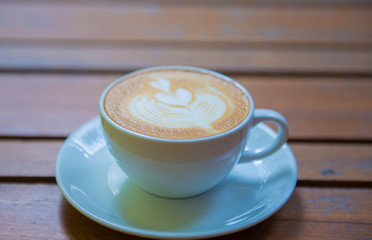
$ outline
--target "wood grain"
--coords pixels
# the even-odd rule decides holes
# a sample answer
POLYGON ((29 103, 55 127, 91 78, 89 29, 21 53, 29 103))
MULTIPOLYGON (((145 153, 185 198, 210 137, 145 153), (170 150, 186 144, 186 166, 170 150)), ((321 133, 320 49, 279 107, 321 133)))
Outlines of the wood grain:
MULTIPOLYGON (((368 78, 363 79, 353 78, 284 77, 235 76, 231 75, 248 89, 255 100, 255 108, 269 108, 279 111, 287 118, 290 128, 290 139, 339 140, 372 140, 372 94, 372 81, 368 78)), ((38 136, 65 137, 82 124, 98 114, 98 101, 100 94, 107 85, 120 75, 113 74, 8 74, 2 73, 0 77, 0 107, 2 111, 0 118, 0 136, 38 136)))
POLYGON ((60 136, 65 137, 71 132, 86 121, 98 115, 98 104, 99 96, 105 87, 120 75, 70 75, 60 74, 46 75, 40 74, 32 75, 27 74, 2 75, 0 82, 1 87, 0 106, 3 112, 0 116, 1 127, 0 135, 19 136, 60 136))
POLYGON ((335 182, 340 181, 372 182, 371 170, 372 168, 372 144, 347 144, 325 143, 291 143, 290 146, 293 151, 298 163, 298 177, 299 181, 303 180, 310 181, 316 180, 317 181, 331 181, 335 182))
POLYGON ((0 177, 20 177, 20 180, 23 177, 54 177, 55 173, 55 163, 58 152, 63 142, 62 140, 20 140, 18 139, 8 140, 0 140, 0 177))
POLYGON ((0 70, 13 71, 37 70, 48 71, 127 71, 148 66, 174 64, 199 66, 228 72, 279 73, 333 73, 372 74, 372 56, 371 52, 372 34, 372 17, 371 13, 372 6, 363 6, 335 7, 329 1, 326 6, 319 4, 310 5, 302 3, 295 4, 290 1, 278 6, 243 4, 239 1, 227 7, 217 3, 213 5, 206 1, 188 3, 180 2, 159 1, 152 4, 114 1, 104 2, 97 1, 89 5, 84 2, 47 2, 41 1, 27 2, 22 3, 0 2, 0 14, 2 18, 0 25, 0 70))
MULTIPOLYGON (((180 0, 176 1, 168 0, 154 0, 155 3, 160 4, 168 4, 180 6, 187 5, 199 6, 200 5, 207 5, 227 6, 232 4, 241 5, 251 6, 255 5, 262 6, 292 6, 294 7, 319 6, 369 6, 372 4, 371 0, 355 0, 351 2, 347 0, 252 0, 248 1, 244 0, 231 0, 227 2, 224 0, 180 0)), ((146 4, 150 1, 146 0, 126 0, 125 2, 135 5, 135 4, 139 5, 146 4)), ((89 2, 102 2, 102 0, 66 0, 63 2, 80 2, 84 3, 89 2)), ((110 2, 114 3, 119 2, 124 2, 121 0, 107 0, 104 2, 110 2)), ((28 0, 17 0, 18 3, 31 2, 28 0)), ((34 3, 39 2, 45 2, 45 0, 30 0, 34 3)), ((58 2, 61 0, 51 0, 47 2, 58 2)))
POLYGON ((82 124, 98 114, 98 99, 103 89, 111 82, 124 73, 147 66, 177 64, 203 67, 228 74, 244 85, 254 97, 256 108, 270 108, 280 112, 288 119, 290 130, 290 145, 298 163, 298 185, 286 204, 275 214, 263 222, 246 230, 215 239, 297 239, 302 240, 325 239, 330 240, 372 239, 372 164, 372 0, 234 0, 230 1, 218 0, 126 0, 65 0, 30 0, 0 1, 0 240, 79 239, 144 239, 109 229, 85 217, 67 202, 55 183, 54 174, 55 160, 64 138, 82 124))
POLYGON ((245 42, 273 42, 358 43, 372 43, 372 18, 370 7, 359 7, 337 8, 319 6, 315 7, 281 6, 270 7, 248 6, 205 6, 161 4, 157 3, 138 5, 122 2, 98 2, 89 5, 81 2, 24 2, 20 4, 6 1, 0 3, 0 14, 2 18, 0 25, 0 39, 12 39, 89 40, 146 41, 152 41, 245 42))
MULTIPOLYGON (((287 204, 277 213, 262 223, 250 229, 231 235, 219 239, 245 239, 252 236, 258 239, 270 239, 274 237, 284 239, 357 239, 368 238, 372 236, 371 228, 372 222, 370 216, 372 212, 371 196, 372 192, 370 189, 341 189, 307 188, 297 188, 287 204)), ((142 239, 116 232, 95 223, 79 213, 65 201, 57 186, 53 184, 0 184, 0 199, 0 235, 3 240, 18 239, 69 239, 73 238, 100 239, 115 239, 119 238, 132 239, 142 239)))
POLYGON ((335 47, 281 46, 270 44, 259 45, 247 44, 235 46, 227 44, 219 45, 209 43, 196 45, 181 44, 177 45, 166 43, 140 44, 136 43, 128 44, 107 44, 83 42, 79 43, 70 43, 52 44, 48 42, 36 41, 5 43, 0 42, 0 70, 7 71, 63 71, 122 72, 157 65, 186 65, 197 66, 225 72, 252 73, 276 73, 347 74, 372 74, 372 48, 358 47, 335 47))
MULTIPOLYGON (((333 143, 324 144, 316 143, 291 143, 290 146, 297 160, 298 168, 298 182, 309 181, 331 181, 335 182, 339 181, 348 182, 372 182, 371 168, 372 158, 372 144, 345 144, 341 143, 337 144, 333 143)), ((64 140, 16 140, 18 139, 8 140, 4 139, 0 141, 0 177, 5 178, 10 178, 19 177, 19 181, 23 181, 25 177, 34 177, 32 178, 43 177, 54 178, 55 173, 54 169, 56 156, 64 140)))
POLYGON ((275 78, 241 77, 234 77, 240 82, 250 91, 255 102, 255 108, 268 108, 276 110, 283 114, 288 119, 290 130, 290 138, 295 139, 341 139, 348 140, 369 139, 368 135, 372 130, 372 95, 370 94, 372 90, 372 83, 368 78, 364 79, 350 78, 317 78, 307 77, 299 78, 279 77, 275 78))

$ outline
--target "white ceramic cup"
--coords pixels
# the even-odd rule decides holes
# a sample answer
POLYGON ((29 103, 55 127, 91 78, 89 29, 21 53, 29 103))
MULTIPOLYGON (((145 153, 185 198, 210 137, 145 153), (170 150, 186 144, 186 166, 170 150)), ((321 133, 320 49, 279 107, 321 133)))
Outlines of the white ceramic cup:
POLYGON ((264 109, 254 109, 254 103, 252 97, 246 89, 234 80, 226 76, 206 69, 184 66, 159 66, 136 71, 151 71, 155 69, 183 69, 197 71, 214 75, 227 81, 232 82, 243 90, 249 99, 250 109, 246 118, 237 126, 225 132, 213 136, 190 139, 167 139, 148 136, 139 134, 126 129, 114 122, 106 113, 104 107, 104 98, 109 89, 118 82, 126 78, 129 74, 117 79, 104 90, 100 98, 99 105, 101 120, 108 148, 123 172, 136 184, 145 191, 162 197, 173 198, 185 198, 200 194, 209 190, 218 184, 233 169, 236 164, 263 158, 277 151, 288 139, 288 125, 284 117, 276 111, 264 109), (251 149, 245 145, 251 129, 259 123, 265 121, 273 122, 278 126, 279 132, 274 141, 258 149, 251 149))

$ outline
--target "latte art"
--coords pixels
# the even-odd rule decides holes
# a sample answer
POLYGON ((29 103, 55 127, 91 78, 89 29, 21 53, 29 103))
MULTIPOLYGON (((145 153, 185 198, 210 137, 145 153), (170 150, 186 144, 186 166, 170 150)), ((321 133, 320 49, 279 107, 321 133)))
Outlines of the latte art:
POLYGON ((228 99, 220 92, 212 87, 206 87, 210 92, 202 93, 192 93, 188 90, 183 88, 179 88, 173 93, 170 88, 171 84, 167 79, 159 77, 157 81, 150 82, 151 86, 160 90, 152 96, 141 95, 137 96, 129 102, 129 111, 136 117, 148 123, 163 127, 174 128, 184 128, 201 127, 211 129, 213 129, 210 124, 222 117, 226 109, 226 104, 229 104, 228 99))
POLYGON ((104 101, 105 111, 111 119, 121 126, 131 131, 145 135, 163 138, 182 139, 204 137, 214 135, 228 130, 234 127, 244 120, 249 111, 249 103, 246 94, 237 86, 234 83, 210 74, 194 71, 171 69, 163 69, 137 73, 128 76, 113 86, 107 93, 104 101))

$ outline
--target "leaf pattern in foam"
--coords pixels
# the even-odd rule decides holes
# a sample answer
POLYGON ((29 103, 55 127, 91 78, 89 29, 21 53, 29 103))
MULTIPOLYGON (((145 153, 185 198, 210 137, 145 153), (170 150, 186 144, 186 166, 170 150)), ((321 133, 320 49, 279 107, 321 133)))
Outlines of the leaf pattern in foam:
POLYGON ((192 101, 193 95, 191 92, 183 88, 179 88, 173 93, 170 89, 171 83, 167 80, 163 78, 158 78, 157 81, 151 82, 151 86, 162 91, 155 94, 154 98, 149 98, 146 96, 137 96, 130 101, 129 108, 132 114, 136 117, 146 122, 160 126, 170 128, 181 128, 198 127, 211 128, 211 123, 219 119, 224 113, 226 108, 224 100, 219 96, 223 93, 215 94, 216 89, 210 89, 210 93, 195 94, 194 101, 192 101))

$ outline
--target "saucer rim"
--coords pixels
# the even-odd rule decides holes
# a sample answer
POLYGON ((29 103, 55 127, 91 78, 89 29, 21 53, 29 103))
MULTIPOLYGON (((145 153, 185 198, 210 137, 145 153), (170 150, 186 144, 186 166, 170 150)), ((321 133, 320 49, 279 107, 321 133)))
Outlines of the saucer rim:
MULTIPOLYGON (((293 178, 290 186, 288 183, 288 195, 284 197, 282 202, 276 205, 265 215, 261 218, 247 224, 245 221, 236 225, 230 229, 225 228, 202 231, 188 232, 174 232, 158 231, 143 229, 139 227, 134 227, 127 225, 119 224, 111 222, 86 209, 83 205, 74 200, 74 198, 69 194, 60 178, 59 173, 60 165, 62 161, 61 156, 71 139, 73 139, 78 133, 91 124, 95 124, 100 121, 100 117, 96 116, 82 124, 67 137, 58 152, 55 164, 55 177, 57 184, 66 200, 77 210, 85 216, 97 223, 114 230, 134 236, 157 239, 203 239, 227 235, 247 229, 264 221, 277 212, 286 203, 293 193, 297 183, 298 169, 296 159, 291 149, 288 145, 288 142, 281 147, 286 149, 289 161, 291 161, 293 165, 293 178)), ((257 127, 269 134, 272 138, 276 136, 276 132, 262 122, 257 127)))

